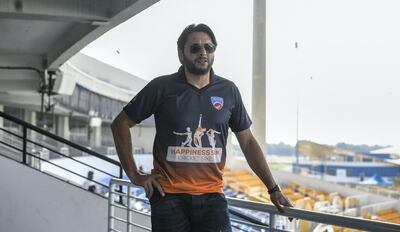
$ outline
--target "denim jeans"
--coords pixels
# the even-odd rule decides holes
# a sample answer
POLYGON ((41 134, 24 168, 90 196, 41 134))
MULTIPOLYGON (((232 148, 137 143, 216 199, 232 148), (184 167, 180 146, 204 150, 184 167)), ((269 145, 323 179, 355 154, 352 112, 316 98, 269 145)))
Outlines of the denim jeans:
POLYGON ((151 212, 152 231, 157 232, 227 232, 231 232, 231 226, 225 196, 221 193, 211 193, 199 195, 181 194, 166 194, 163 198, 156 189, 150 200, 151 206, 151 212))

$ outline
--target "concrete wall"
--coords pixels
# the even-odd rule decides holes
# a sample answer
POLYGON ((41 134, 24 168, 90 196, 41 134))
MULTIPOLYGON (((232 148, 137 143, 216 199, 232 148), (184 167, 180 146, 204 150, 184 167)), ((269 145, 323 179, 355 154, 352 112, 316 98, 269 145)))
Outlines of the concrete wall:
POLYGON ((1 188, 0 193, 0 231, 15 232, 53 232, 88 231, 99 232, 107 230, 107 217, 108 213, 107 199, 98 196, 79 188, 66 183, 9 159, 0 156, 0 168, 1 172, 0 179, 1 188))
MULTIPOLYGON (((0 156, 0 168, 2 175, 0 175, 0 232, 6 231, 9 232, 68 232, 72 231, 77 232, 98 232, 107 231, 108 221, 108 199, 99 196, 38 171, 7 158, 0 156)), ((151 228, 151 222, 148 214, 131 212, 132 221, 148 228, 151 228)), ((126 219, 127 215, 126 210, 122 209, 114 208, 115 215, 120 218, 126 219)), ((126 224, 114 220, 115 228, 121 231, 126 231, 126 224)), ((134 231, 140 232, 146 231, 133 226, 134 231)))

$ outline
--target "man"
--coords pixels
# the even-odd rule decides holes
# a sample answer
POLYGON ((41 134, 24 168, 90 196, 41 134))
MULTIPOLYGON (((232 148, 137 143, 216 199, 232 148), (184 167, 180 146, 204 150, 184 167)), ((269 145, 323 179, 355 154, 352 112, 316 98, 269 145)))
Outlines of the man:
POLYGON ((93 171, 88 171, 87 175, 87 179, 85 180, 83 184, 83 188, 86 189, 91 192, 97 192, 96 185, 93 181, 94 173, 93 171))
POLYGON ((293 206, 281 193, 279 187, 274 180, 269 169, 261 149, 250 131, 251 121, 242 102, 240 94, 236 86, 230 81, 214 74, 212 68, 217 42, 213 33, 207 25, 202 24, 196 25, 192 24, 186 27, 178 39, 178 56, 182 65, 177 73, 156 78, 140 91, 115 119, 111 126, 118 154, 122 165, 130 180, 136 185, 143 186, 150 201, 152 212, 152 231, 231 231, 226 199, 223 194, 223 185, 222 176, 226 158, 226 146, 229 126, 235 134, 250 166, 267 187, 272 201, 282 213, 282 206, 293 206), (132 154, 132 143, 129 129, 148 117, 154 113, 156 129, 153 151, 154 161, 154 168, 150 175, 139 175, 132 154), (193 138, 195 146, 183 146, 184 138, 175 132, 188 130, 200 133, 193 138), (206 131, 211 129, 221 133, 213 136, 215 140, 211 145, 202 135, 206 131))

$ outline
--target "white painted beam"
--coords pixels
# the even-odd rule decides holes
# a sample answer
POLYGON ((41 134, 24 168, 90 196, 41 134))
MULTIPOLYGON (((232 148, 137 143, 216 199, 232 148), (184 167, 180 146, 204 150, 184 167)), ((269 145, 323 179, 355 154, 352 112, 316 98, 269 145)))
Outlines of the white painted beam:
POLYGON ((108 23, 100 26, 94 26, 91 24, 79 24, 72 28, 65 34, 64 38, 60 41, 51 49, 47 55, 47 66, 49 70, 56 70, 67 60, 87 45, 111 29, 144 10, 160 0, 136 0, 138 1, 113 1, 113 5, 111 9, 115 11, 121 10, 111 17, 108 23), (122 2, 126 4, 121 5, 122 2), (123 8, 120 6, 126 6, 123 8))
POLYGON ((20 94, 17 92, 13 92, 13 94, 7 94, 0 91, 0 104, 4 105, 5 106, 11 106, 21 108, 29 109, 33 110, 40 111, 40 109, 41 97, 39 93, 27 95, 20 94))

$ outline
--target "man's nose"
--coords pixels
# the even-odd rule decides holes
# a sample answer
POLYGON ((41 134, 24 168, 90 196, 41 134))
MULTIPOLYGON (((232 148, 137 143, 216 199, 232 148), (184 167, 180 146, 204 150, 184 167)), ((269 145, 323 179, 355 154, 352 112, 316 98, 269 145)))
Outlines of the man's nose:
POLYGON ((201 46, 201 48, 199 52, 201 54, 207 55, 206 54, 207 52, 204 46, 201 46))

